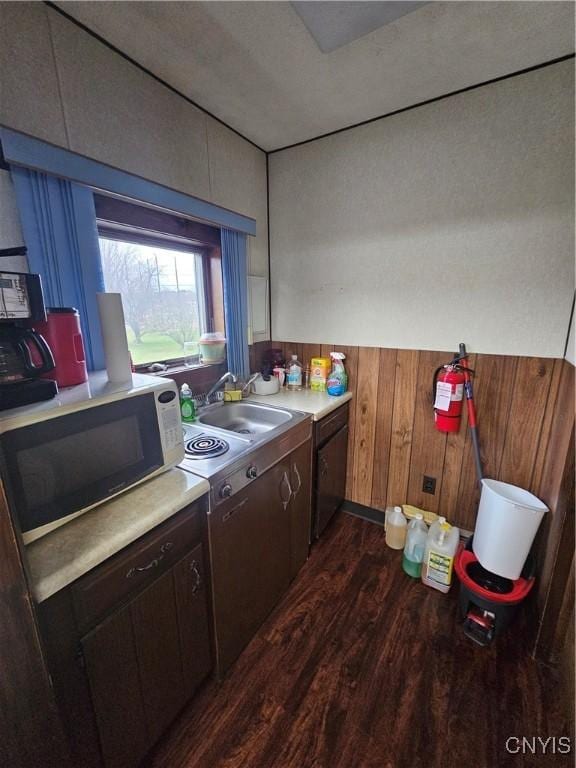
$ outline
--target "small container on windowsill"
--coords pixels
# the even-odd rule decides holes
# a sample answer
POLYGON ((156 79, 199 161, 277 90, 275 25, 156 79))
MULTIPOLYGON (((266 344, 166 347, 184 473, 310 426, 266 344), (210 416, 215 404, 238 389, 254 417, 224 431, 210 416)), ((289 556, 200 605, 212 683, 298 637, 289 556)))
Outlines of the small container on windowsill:
POLYGON ((198 343, 199 344, 201 360, 205 364, 221 363, 225 361, 226 355, 225 351, 226 345, 226 339, 222 333, 218 332, 206 333, 202 334, 198 343))

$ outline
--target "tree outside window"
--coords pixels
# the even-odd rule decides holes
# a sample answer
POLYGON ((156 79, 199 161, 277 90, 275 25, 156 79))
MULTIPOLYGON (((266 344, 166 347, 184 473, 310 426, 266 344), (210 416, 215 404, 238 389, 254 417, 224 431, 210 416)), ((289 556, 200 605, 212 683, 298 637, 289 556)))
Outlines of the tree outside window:
POLYGON ((184 357, 184 342, 198 342, 202 331, 203 321, 198 291, 204 290, 198 283, 198 277, 201 273, 201 256, 194 253, 101 237, 99 241, 105 289, 122 295, 129 347, 135 365, 178 359, 184 357))

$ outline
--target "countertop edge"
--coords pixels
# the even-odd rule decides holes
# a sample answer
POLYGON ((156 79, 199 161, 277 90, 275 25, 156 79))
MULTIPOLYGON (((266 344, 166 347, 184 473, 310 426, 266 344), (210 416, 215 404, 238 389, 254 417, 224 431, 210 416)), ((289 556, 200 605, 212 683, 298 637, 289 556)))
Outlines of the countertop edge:
POLYGON ((311 414, 314 422, 319 421, 341 406, 353 399, 353 393, 349 391, 339 396, 329 395, 325 392, 314 392, 310 390, 291 391, 284 391, 274 395, 250 395, 249 401, 311 414))
MULTIPOLYGON (((27 546, 30 579, 29 581, 30 591, 36 603, 43 602, 163 523, 189 505, 209 492, 210 486, 207 480, 187 473, 178 468, 173 468, 170 472, 178 472, 193 478, 188 487, 175 499, 158 513, 154 511, 149 519, 136 526, 120 527, 117 533, 96 544, 93 549, 82 556, 68 561, 60 562, 53 568, 45 566, 50 560, 50 550, 54 549, 53 559, 58 560, 57 534, 74 523, 80 528, 83 516, 27 546)), ((115 515, 122 516, 120 504, 134 502, 134 494, 149 489, 149 484, 166 477, 166 472, 144 484, 123 494, 112 501, 89 510, 85 515, 91 515, 92 520, 107 511, 112 504, 116 505, 115 515)))

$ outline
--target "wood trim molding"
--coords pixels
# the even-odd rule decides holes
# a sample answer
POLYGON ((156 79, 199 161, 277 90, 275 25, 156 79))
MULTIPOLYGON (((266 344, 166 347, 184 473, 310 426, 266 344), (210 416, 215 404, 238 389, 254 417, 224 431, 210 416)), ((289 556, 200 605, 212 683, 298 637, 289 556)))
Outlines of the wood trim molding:
POLYGON ((42 649, 31 597, 29 592, 16 536, 3 488, 0 484, 0 668, 3 672, 0 693, 0 764, 20 768, 57 767, 68 766, 70 762, 42 649))

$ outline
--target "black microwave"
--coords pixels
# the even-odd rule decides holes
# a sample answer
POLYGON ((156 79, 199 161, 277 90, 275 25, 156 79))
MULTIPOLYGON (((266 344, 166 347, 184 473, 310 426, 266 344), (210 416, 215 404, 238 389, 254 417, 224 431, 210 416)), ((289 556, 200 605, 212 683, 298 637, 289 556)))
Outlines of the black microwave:
POLYGON ((101 503, 137 484, 178 464, 184 457, 183 433, 181 423, 178 393, 175 382, 157 377, 134 374, 131 388, 123 389, 108 383, 104 372, 89 376, 88 383, 62 391, 55 400, 5 412, 0 421, 0 455, 2 476, 10 508, 22 534, 24 543, 29 543, 101 503))

